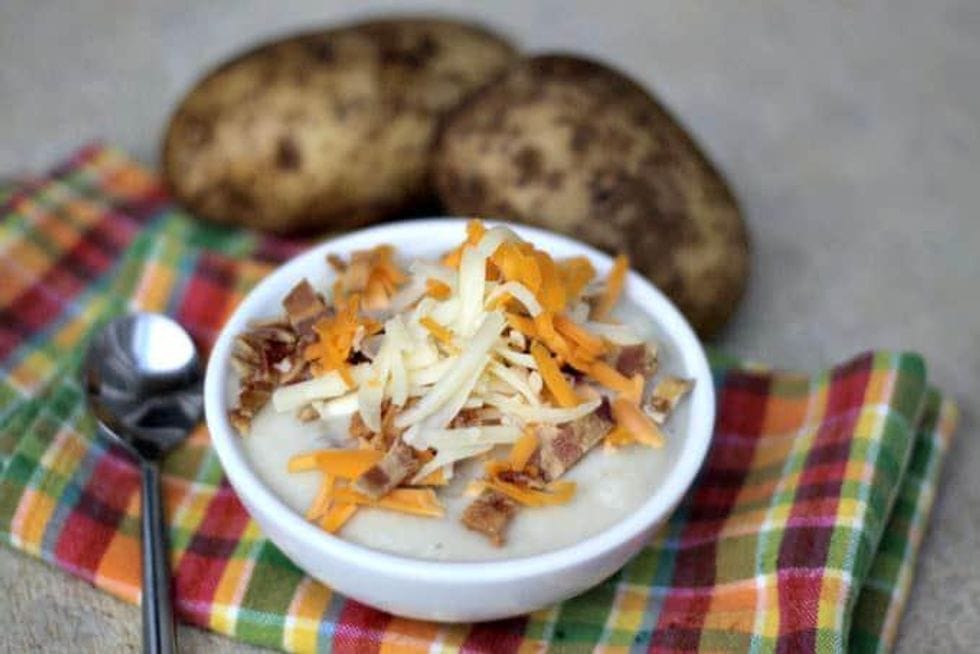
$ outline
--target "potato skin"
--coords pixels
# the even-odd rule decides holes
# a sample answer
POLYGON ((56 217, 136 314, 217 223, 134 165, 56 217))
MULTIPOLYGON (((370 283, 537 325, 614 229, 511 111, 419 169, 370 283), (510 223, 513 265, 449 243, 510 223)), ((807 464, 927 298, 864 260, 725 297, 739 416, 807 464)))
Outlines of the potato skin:
POLYGON ((197 83, 178 105, 165 134, 161 158, 166 179, 175 197, 196 214, 216 222, 247 226, 280 233, 333 231, 352 228, 409 210, 432 197, 429 173, 431 147, 439 117, 466 94, 500 74, 516 55, 511 45, 499 37, 469 24, 433 19, 407 18, 371 21, 331 30, 309 33, 266 44, 227 61, 197 83))
POLYGON ((605 65, 570 55, 555 54, 524 59, 446 115, 436 142, 433 172, 439 198, 449 213, 512 219, 563 232, 611 252, 627 252, 634 267, 648 277, 676 303, 702 337, 714 335, 729 319, 744 293, 749 265, 748 236, 736 202, 726 183, 685 130, 638 84, 605 65))

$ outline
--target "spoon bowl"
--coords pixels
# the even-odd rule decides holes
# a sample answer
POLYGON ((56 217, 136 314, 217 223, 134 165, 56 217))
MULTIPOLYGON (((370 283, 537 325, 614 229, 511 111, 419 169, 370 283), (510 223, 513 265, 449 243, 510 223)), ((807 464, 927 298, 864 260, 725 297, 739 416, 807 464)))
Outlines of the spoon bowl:
POLYGON ((133 313, 112 320, 91 341, 84 364, 84 386, 91 410, 106 433, 140 458, 158 459, 182 441, 200 419, 203 406, 201 387, 202 366, 193 342, 181 326, 166 316, 150 313, 133 313))
POLYGON ((160 482, 160 460, 183 440, 200 420, 203 408, 201 363, 192 339, 180 325, 162 314, 134 313, 111 320, 91 341, 83 365, 83 382, 89 406, 104 433, 131 453, 140 462, 141 482, 142 596, 144 651, 153 654, 172 652, 176 649, 165 528, 160 482))

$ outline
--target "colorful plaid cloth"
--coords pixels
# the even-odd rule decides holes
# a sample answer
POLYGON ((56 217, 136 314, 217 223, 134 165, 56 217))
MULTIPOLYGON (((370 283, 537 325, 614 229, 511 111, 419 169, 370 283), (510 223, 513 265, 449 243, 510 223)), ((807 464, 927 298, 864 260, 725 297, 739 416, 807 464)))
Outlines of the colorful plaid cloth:
MULTIPOLYGON (((956 418, 956 408, 927 385, 924 362, 915 355, 872 351, 815 376, 774 372, 717 358, 714 367, 720 409, 712 447, 701 475, 673 517, 638 556, 612 578, 579 597, 528 616, 493 623, 447 626, 392 617, 345 598, 307 577, 266 540, 227 485, 203 427, 166 461, 164 482, 178 614, 183 621, 255 643, 294 651, 527 651, 536 649, 630 651, 884 651, 893 643, 912 578, 915 559, 956 418)), ((185 324, 205 351, 242 294, 276 262, 303 246, 204 225, 171 206, 156 179, 117 151, 92 145, 47 176, 7 191, 0 229, 0 538, 11 546, 43 558, 132 603, 139 600, 137 470, 122 452, 95 438, 95 425, 85 410, 77 372, 86 337, 101 320, 127 309, 163 310, 185 324)))

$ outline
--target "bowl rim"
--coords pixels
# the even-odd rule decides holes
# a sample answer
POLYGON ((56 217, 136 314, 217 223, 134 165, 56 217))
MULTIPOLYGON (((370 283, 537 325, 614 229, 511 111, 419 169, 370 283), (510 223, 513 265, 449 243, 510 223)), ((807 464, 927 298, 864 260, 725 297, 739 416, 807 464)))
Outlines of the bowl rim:
MULTIPOLYGON (((285 280, 297 280, 303 275, 310 259, 325 261, 326 252, 337 251, 343 253, 383 243, 401 244, 431 230, 463 232, 467 219, 446 216, 398 221, 357 230, 317 243, 276 268, 246 294, 223 326, 209 356, 204 387, 206 420, 213 445, 231 486, 255 512, 272 517, 289 538, 316 549, 325 558, 397 578, 457 584, 461 580, 495 582, 545 575, 581 566, 634 540, 650 527, 668 517, 693 482, 707 454, 715 418, 715 398, 711 372, 703 346, 676 306, 651 283, 630 269, 623 294, 675 342, 676 350, 697 382, 691 396, 690 423, 677 462, 654 492, 635 510, 604 531, 558 549, 510 558, 473 561, 441 561, 405 556, 374 549, 326 533, 290 507, 263 482, 250 464, 227 417, 226 389, 230 366, 228 362, 235 335, 261 306, 270 306, 266 297, 285 280)), ((556 243, 589 257, 600 274, 613 265, 611 257, 586 244, 547 230, 493 219, 483 219, 488 226, 504 225, 546 250, 556 243)))

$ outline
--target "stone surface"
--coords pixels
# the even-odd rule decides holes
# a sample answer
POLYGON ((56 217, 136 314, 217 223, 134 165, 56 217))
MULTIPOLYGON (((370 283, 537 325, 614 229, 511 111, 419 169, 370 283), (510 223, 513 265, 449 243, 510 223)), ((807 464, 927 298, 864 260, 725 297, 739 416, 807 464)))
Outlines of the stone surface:
MULTIPOLYGON (((980 5, 973 0, 806 3, 781 4, 759 0, 737 3, 502 1, 491 3, 443 2, 444 10, 475 14, 520 39, 528 49, 575 49, 609 59, 650 85, 693 131, 729 177, 744 206, 754 240, 754 267, 747 302, 718 344, 738 354, 788 367, 817 368, 869 347, 913 348, 926 354, 933 380, 962 401, 963 420, 928 530, 898 648, 900 652, 965 651, 980 641, 980 566, 976 565, 980 539, 980 448, 975 437, 980 380, 980 307, 975 286, 980 274, 980 108, 980 5)), ((296 1, 286 13, 276 2, 90 2, 7 0, 0 4, 0 175, 42 168, 88 139, 103 138, 154 164, 159 133, 178 95, 208 66, 258 38, 358 15, 385 3, 296 1)), ((3 549, 0 556, 0 651, 139 651, 139 611, 22 555, 3 549)), ((241 644, 185 628, 181 633, 187 651, 249 651, 241 644)), ((399 2, 398 7, 433 7, 431 2, 399 2)))

